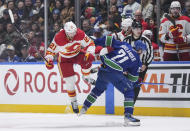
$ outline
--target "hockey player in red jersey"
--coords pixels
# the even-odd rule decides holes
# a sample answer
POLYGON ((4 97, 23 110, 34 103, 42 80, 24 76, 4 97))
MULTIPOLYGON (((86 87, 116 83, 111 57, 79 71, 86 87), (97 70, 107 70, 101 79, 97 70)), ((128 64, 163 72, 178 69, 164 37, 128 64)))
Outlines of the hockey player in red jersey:
POLYGON ((166 14, 165 17, 162 21, 160 26, 159 37, 162 43, 164 43, 164 57, 163 55, 164 61, 189 61, 190 59, 190 18, 181 15, 181 6, 179 2, 177 1, 173 1, 170 6, 169 13, 170 11, 170 14, 166 14))
POLYGON ((131 27, 133 20, 130 18, 126 18, 128 19, 123 19, 123 21, 121 23, 121 28, 122 30, 120 32, 116 33, 116 32, 111 35, 114 36, 115 39, 118 40, 123 41, 130 33, 131 35, 131 27))
POLYGON ((46 66, 48 69, 52 69, 54 67, 53 63, 53 59, 56 54, 58 55, 57 62, 58 66, 61 77, 64 78, 65 82, 65 86, 67 90, 69 96, 71 100, 71 104, 73 109, 73 112, 77 113, 79 112, 76 95, 75 86, 75 81, 76 83, 75 77, 75 73, 73 67, 74 64, 79 64, 81 67, 81 71, 83 75, 83 79, 88 82, 90 83, 90 80, 94 80, 89 77, 91 67, 94 60, 95 45, 94 43, 83 31, 76 27, 76 25, 72 22, 68 22, 64 24, 64 29, 60 30, 55 36, 52 42, 49 46, 47 50, 45 58, 46 58, 48 62, 45 62, 46 66))

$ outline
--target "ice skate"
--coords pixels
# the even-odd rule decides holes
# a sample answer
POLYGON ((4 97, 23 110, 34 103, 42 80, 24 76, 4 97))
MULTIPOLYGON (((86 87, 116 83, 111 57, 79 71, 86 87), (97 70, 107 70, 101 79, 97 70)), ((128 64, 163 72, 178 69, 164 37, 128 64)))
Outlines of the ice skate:
POLYGON ((140 120, 136 118, 135 118, 130 114, 126 114, 124 118, 124 126, 140 126, 140 120))
POLYGON ((79 110, 77 101, 73 101, 72 103, 71 101, 72 108, 74 113, 79 113, 79 110))
POLYGON ((80 111, 79 116, 84 115, 82 114, 86 114, 87 110, 87 107, 85 106, 83 106, 80 111))

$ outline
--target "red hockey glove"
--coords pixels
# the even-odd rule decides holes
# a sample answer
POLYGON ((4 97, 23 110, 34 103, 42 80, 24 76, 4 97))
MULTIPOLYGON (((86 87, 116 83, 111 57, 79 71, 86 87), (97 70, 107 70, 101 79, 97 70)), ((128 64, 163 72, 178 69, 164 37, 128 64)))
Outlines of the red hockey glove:
POLYGON ((176 44, 184 44, 185 42, 184 38, 182 37, 176 37, 178 38, 174 38, 175 45, 176 44))
POLYGON ((96 46, 95 50, 95 54, 99 54, 103 47, 101 46, 96 46))
POLYGON ((175 28, 171 30, 171 32, 174 38, 179 36, 180 34, 178 30, 178 28, 175 28))
POLYGON ((88 52, 87 52, 83 49, 81 49, 80 52, 81 53, 85 54, 84 55, 84 61, 88 61, 91 62, 95 60, 95 59, 94 55, 88 52))
POLYGON ((93 62, 95 59, 94 55, 92 55, 92 54, 88 52, 86 53, 85 54, 84 60, 86 61, 93 62))
POLYGON ((49 59, 48 62, 45 62, 46 67, 49 71, 50 70, 54 68, 53 60, 51 59, 49 59))

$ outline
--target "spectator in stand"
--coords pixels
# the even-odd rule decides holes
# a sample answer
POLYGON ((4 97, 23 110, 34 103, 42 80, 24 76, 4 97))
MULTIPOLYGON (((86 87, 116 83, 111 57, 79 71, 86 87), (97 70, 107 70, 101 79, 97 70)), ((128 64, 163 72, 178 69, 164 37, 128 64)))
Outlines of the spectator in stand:
POLYGON ((85 19, 90 19, 90 17, 96 16, 96 9, 93 7, 87 7, 85 10, 85 19))
POLYGON ((52 41, 56 33, 60 31, 61 27, 60 27, 59 23, 55 22, 57 23, 54 23, 53 30, 50 31, 49 36, 49 40, 52 41))
POLYGON ((96 24, 96 17, 92 16, 91 18, 90 16, 90 25, 93 26, 96 24))
POLYGON ((123 18, 129 18, 129 17, 133 18, 135 16, 133 15, 139 8, 140 10, 140 4, 138 3, 134 0, 128 0, 128 4, 125 6, 121 15, 123 18))
POLYGON ((123 9, 126 4, 126 2, 124 2, 128 0, 110 0, 110 8, 112 5, 116 5, 116 6, 118 10, 118 12, 121 16, 121 14, 123 11, 123 9))
POLYGON ((117 5, 117 1, 119 0, 110 0, 110 6, 115 5, 117 5))
POLYGON ((7 50, 6 48, 7 54, 7 58, 6 56, 5 62, 19 62, 20 60, 20 58, 16 55, 15 51, 15 47, 12 45, 7 45, 7 50))
POLYGON ((32 10, 32 14, 34 15, 38 14, 43 15, 42 13, 44 13, 44 7, 43 0, 36 0, 34 6, 32 10))
POLYGON ((21 0, 19 2, 18 0, 17 9, 17 13, 20 19, 22 19, 24 14, 24 2, 21 0))
POLYGON ((63 8, 63 5, 62 0, 56 0, 55 3, 55 9, 58 9, 60 12, 63 8))
MULTIPOLYGON (((103 15, 106 14, 107 14, 108 5, 107 4, 106 0, 99 0, 98 3, 99 10, 99 14, 103 15)), ((111 2, 111 1, 110 0, 110 2, 111 2)))
POLYGON ((31 30, 35 32, 36 34, 39 30, 39 28, 37 24, 37 23, 32 23, 31 26, 31 30))
POLYGON ((154 23, 156 23, 154 19, 155 18, 150 18, 146 19, 146 21, 148 25, 148 29, 152 31, 153 35, 152 36, 152 41, 156 43, 157 43, 157 38, 158 28, 156 24, 154 23))
POLYGON ((13 11, 14 22, 14 26, 17 26, 15 27, 20 28, 20 26, 21 22, 17 12, 15 11, 13 11))
POLYGON ((15 47, 15 51, 16 55, 20 57, 21 56, 20 49, 23 42, 21 41, 27 42, 24 40, 22 40, 20 36, 18 38, 17 34, 15 37, 15 34, 12 38, 12 42, 11 42, 14 47, 15 47))
POLYGON ((141 9, 144 21, 145 20, 148 18, 152 17, 153 9, 153 5, 152 5, 150 0, 141 0, 141 9))
MULTIPOLYGON (((4 26, 4 22, 0 19, 0 36, 2 36, 2 39, 4 39, 4 37, 6 33, 4 26)), ((3 41, 5 40, 1 40, 3 41)), ((1 44, 1 43, 0 42, 0 44, 1 44)))
POLYGON ((14 3, 14 1, 13 0, 9 0, 7 3, 7 9, 11 9, 13 11, 16 9, 14 3))
POLYGON ((29 20, 31 18, 29 17, 33 15, 32 12, 33 7, 32 2, 31 0, 24 0, 24 6, 25 4, 23 14, 23 19, 29 20))
POLYGON ((116 5, 112 5, 110 8, 109 12, 109 16, 108 17, 109 21, 112 21, 113 23, 113 31, 117 31, 116 32, 120 31, 121 17, 118 12, 117 7, 116 5))
POLYGON ((95 7, 93 8, 98 9, 97 2, 96 0, 88 0, 88 2, 86 4, 86 8, 89 7, 95 7))
POLYGON ((64 5, 63 3, 64 6, 62 7, 64 7, 61 12, 60 17, 60 18, 62 22, 62 24, 66 23, 68 21, 74 21, 74 6, 71 4, 75 3, 71 0, 64 0, 64 5))
POLYGON ((92 36, 93 34, 93 30, 90 24, 90 20, 89 19, 85 19, 84 21, 83 19, 82 25, 82 29, 85 33, 87 36, 92 36))
POLYGON ((139 10, 138 10, 134 13, 134 17, 136 21, 141 23, 142 25, 142 31, 147 30, 148 29, 148 25, 144 20, 142 16, 142 12, 139 10))
POLYGON ((110 20, 109 20, 104 23, 105 25, 105 27, 100 26, 102 29, 103 27, 103 36, 111 35, 115 30, 114 29, 114 23, 110 20))
POLYGON ((50 15, 55 7, 55 1, 50 1, 49 4, 49 9, 50 15))
POLYGON ((9 44, 12 43, 13 39, 13 37, 20 37, 18 33, 14 30, 14 27, 12 23, 8 23, 6 26, 6 30, 7 32, 4 39, 8 45, 9 44))
POLYGON ((55 23, 59 23, 60 24, 61 23, 60 18, 60 14, 59 16, 60 12, 59 9, 54 9, 52 13, 52 16, 50 16, 49 23, 50 29, 53 29, 53 24, 55 23))
POLYGON ((86 8, 86 0, 80 0, 81 13, 81 18, 83 18, 84 17, 84 13, 86 8))
POLYGON ((29 50, 27 45, 22 45, 21 51, 22 55, 21 60, 19 61, 24 62, 37 62, 37 61, 34 57, 29 54, 29 50))
POLYGON ((3 12, 3 16, 0 20, 0 22, 1 20, 6 28, 6 24, 11 22, 8 11, 8 9, 5 9, 3 12))
POLYGON ((4 4, 4 0, 0 0, 0 18, 4 17, 3 16, 3 12, 6 8, 6 4, 4 4))
POLYGON ((185 3, 185 10, 184 15, 190 17, 190 0, 187 0, 185 3))

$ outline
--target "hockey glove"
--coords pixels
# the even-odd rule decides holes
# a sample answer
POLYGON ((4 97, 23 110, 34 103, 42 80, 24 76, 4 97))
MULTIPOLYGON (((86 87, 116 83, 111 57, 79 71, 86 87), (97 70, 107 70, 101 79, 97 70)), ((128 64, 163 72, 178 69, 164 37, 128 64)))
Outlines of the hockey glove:
POLYGON ((84 60, 86 61, 93 62, 95 59, 94 55, 92 55, 92 54, 88 52, 86 53, 85 54, 84 60))
POLYGON ((94 55, 89 52, 84 51, 86 50, 81 49, 80 52, 80 53, 84 54, 84 61, 88 61, 91 62, 95 60, 95 59, 94 55))
POLYGON ((50 70, 54 68, 53 60, 52 59, 48 59, 48 62, 45 62, 46 67, 49 71, 50 70))
POLYGON ((175 45, 176 44, 184 44, 186 42, 185 37, 176 37, 178 38, 174 38, 175 45))
POLYGON ((96 46, 95 50, 95 54, 99 54, 103 47, 101 46, 96 46))
POLYGON ((180 34, 178 29, 180 29, 178 27, 173 29, 172 28, 171 32, 174 38, 179 36, 180 34))

